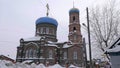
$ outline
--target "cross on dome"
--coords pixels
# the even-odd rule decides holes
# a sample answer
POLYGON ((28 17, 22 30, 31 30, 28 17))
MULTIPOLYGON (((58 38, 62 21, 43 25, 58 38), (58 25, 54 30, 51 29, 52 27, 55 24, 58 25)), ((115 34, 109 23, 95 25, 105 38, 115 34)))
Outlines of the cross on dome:
POLYGON ((50 11, 49 7, 48 2, 46 6, 47 10, 46 16, 50 15, 49 14, 49 9, 50 11))

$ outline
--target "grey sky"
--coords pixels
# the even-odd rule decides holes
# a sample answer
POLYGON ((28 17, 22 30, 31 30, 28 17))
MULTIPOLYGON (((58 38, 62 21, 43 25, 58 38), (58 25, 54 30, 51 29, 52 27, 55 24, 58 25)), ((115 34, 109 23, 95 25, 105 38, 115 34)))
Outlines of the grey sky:
MULTIPOLYGON (((7 55, 8 55, 14 59, 16 58, 16 47, 19 46, 19 39, 22 38, 26 38, 33 37, 35 34, 35 21, 40 17, 46 16, 46 3, 48 2, 50 9, 50 15, 48 16, 55 18, 58 22, 59 23, 57 33, 57 37, 59 41, 67 41, 68 33, 69 15, 69 11, 73 6, 73 0, 0 0, 0 54, 7 55)), ((102 5, 104 2, 105 1, 109 1, 107 0, 75 0, 75 7, 79 9, 80 11, 80 17, 81 23, 86 23, 86 8, 87 6, 91 8, 91 7, 96 6, 96 4, 102 5)), ((84 37, 87 36, 87 33, 83 28, 82 32, 82 33, 84 37)), ((80 27, 82 28, 84 27, 80 27)))

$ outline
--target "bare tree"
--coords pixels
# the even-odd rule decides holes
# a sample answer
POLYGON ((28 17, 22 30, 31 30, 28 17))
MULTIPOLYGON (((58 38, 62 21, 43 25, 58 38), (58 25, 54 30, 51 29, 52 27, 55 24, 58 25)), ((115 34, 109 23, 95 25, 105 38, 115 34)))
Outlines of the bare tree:
POLYGON ((110 2, 109 3, 109 4, 104 5, 102 8, 98 7, 94 9, 94 7, 90 12, 90 25, 91 31, 92 37, 95 43, 100 47, 102 51, 105 51, 105 48, 110 46, 117 36, 118 38, 120 27, 119 29, 120 25, 119 27, 120 19, 120 11, 118 7, 117 9, 116 2, 114 1, 110 2))

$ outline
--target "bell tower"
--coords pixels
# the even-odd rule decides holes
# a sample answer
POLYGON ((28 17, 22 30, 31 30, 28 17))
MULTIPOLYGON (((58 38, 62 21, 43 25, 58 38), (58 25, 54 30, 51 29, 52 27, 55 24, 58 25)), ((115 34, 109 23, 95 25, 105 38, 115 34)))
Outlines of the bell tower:
POLYGON ((70 9, 69 14, 69 36, 68 34, 69 41, 70 41, 75 44, 79 44, 82 43, 82 38, 81 31, 81 27, 79 17, 79 10, 78 9, 73 7, 74 8, 70 9))

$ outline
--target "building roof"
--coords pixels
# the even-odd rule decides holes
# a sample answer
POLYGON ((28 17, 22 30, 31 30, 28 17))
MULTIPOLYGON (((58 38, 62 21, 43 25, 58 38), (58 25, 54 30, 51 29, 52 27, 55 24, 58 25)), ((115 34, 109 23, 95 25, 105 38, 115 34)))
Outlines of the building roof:
POLYGON ((118 38, 117 38, 111 46, 107 49, 106 53, 116 53, 120 52, 120 37, 118 38))
POLYGON ((40 17, 42 18, 38 18, 36 21, 36 25, 39 24, 51 24, 57 26, 58 26, 58 22, 54 19, 49 17, 40 17))
MULTIPOLYGON (((45 46, 58 47, 58 43, 59 45, 60 43, 64 45, 63 46, 62 48, 68 48, 74 46, 69 44, 70 43, 60 42, 56 42, 48 41, 46 42, 50 43, 45 46)), ((43 37, 39 36, 34 36, 36 37, 27 38, 23 39, 25 42, 36 41, 41 41, 39 40, 43 37)))
POLYGON ((0 55, 0 60, 7 60, 12 62, 15 63, 15 59, 14 61, 12 58, 2 55, 0 55))
POLYGON ((111 49, 108 49, 107 52, 120 52, 120 45, 118 46, 117 46, 111 49))
POLYGON ((58 46, 54 44, 48 44, 45 46, 56 47, 58 46))
POLYGON ((70 9, 69 14, 74 13, 79 13, 79 9, 75 8, 71 8, 73 9, 70 9))
POLYGON ((110 49, 114 47, 119 43, 120 43, 120 35, 119 37, 115 39, 115 40, 109 48, 110 49))

